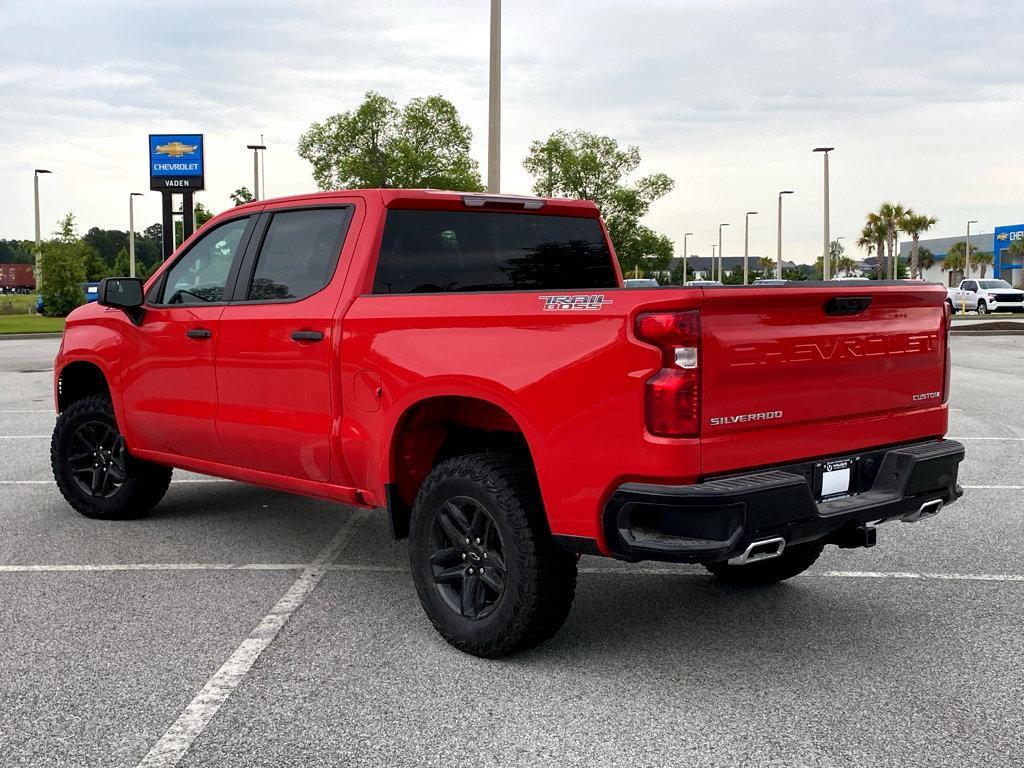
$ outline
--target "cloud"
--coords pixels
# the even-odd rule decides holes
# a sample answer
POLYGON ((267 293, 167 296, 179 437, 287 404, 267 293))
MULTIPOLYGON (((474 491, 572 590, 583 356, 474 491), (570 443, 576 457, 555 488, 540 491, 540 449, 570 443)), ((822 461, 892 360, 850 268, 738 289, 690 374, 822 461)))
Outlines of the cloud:
MULTIPOLYGON (((832 161, 832 232, 854 240, 866 210, 891 197, 940 216, 939 232, 958 232, 962 218, 994 224, 1023 218, 1015 172, 1024 157, 1017 133, 1024 120, 1024 51, 1008 31, 1018 10, 1015 3, 900 2, 649 2, 505 0, 503 24, 503 183, 508 191, 528 191, 530 181, 520 165, 530 141, 558 128, 587 128, 642 147, 642 173, 661 169, 677 179, 677 190, 655 206, 650 223, 678 240, 689 229, 713 243, 720 221, 742 222, 743 211, 761 210, 752 223, 752 250, 774 254, 774 213, 778 188, 798 190, 786 204, 786 257, 809 262, 820 250, 821 160, 809 150, 822 142, 838 147, 832 161)), ((313 188, 308 165, 293 153, 298 136, 311 122, 356 105, 367 90, 378 90, 399 100, 439 92, 452 99, 475 131, 473 151, 484 167, 487 117, 487 3, 481 0, 338 2, 112 2, 41 4, 15 0, 0 7, 5 44, 0 51, 0 201, 0 238, 31 233, 31 169, 45 164, 56 172, 43 184, 46 221, 72 208, 84 225, 124 226, 127 191, 146 189, 145 145, 148 132, 195 130, 206 133, 209 190, 200 196, 214 209, 226 208, 230 191, 251 181, 251 158, 243 146, 265 134, 269 194, 289 194, 313 188)), ((159 217, 158 197, 151 193, 137 207, 141 222, 159 217)), ((738 229, 727 243, 742 245, 738 229)))

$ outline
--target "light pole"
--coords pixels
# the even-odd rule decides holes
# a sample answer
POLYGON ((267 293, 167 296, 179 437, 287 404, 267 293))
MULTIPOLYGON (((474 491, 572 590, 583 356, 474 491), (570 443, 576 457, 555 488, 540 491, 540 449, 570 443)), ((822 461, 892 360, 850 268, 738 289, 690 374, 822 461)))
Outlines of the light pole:
POLYGON ((965 270, 964 277, 969 279, 970 275, 970 225, 979 222, 976 220, 969 220, 967 223, 967 227, 965 249, 965 270))
POLYGON ((491 0, 490 15, 489 97, 488 150, 487 191, 495 194, 500 192, 500 128, 501 84, 501 0, 491 0))
POLYGON ((716 252, 717 244, 710 244, 712 252, 711 263, 711 280, 715 280, 715 273, 714 273, 716 262, 716 252))
POLYGON ((722 282, 724 273, 724 265, 723 263, 724 251, 722 247, 722 228, 729 226, 729 223, 721 223, 719 226, 718 260, 718 280, 722 282))
MULTIPOLYGON (((837 244, 837 251, 839 247, 839 242, 846 238, 843 236, 837 236, 834 240, 837 244)), ((835 270, 837 275, 838 275, 839 269, 836 265, 835 270)))
POLYGON ((822 153, 824 161, 824 182, 823 205, 824 212, 823 223, 823 280, 830 280, 830 225, 829 182, 829 152, 835 149, 832 147, 817 147, 812 151, 822 153))
POLYGON ((134 197, 138 196, 142 196, 142 193, 131 192, 129 196, 129 273, 131 278, 136 276, 134 216, 133 209, 134 197))
POLYGON ((41 249, 41 232, 40 211, 39 178, 39 174, 48 174, 53 173, 46 169, 34 169, 34 202, 35 224, 34 276, 37 290, 39 290, 41 281, 40 261, 41 249))
POLYGON ((247 145, 247 149, 253 150, 254 188, 254 200, 259 201, 260 199, 259 166, 259 152, 266 149, 266 146, 262 144, 255 144, 251 145, 247 145))
POLYGON ((778 198, 778 212, 777 235, 777 263, 776 278, 781 280, 782 266, 782 196, 795 193, 791 190, 779 191, 778 198))
POLYGON ((744 255, 743 270, 743 282, 746 286, 748 282, 749 243, 749 216, 759 213, 755 211, 748 211, 745 215, 744 255))
POLYGON ((687 256, 688 236, 692 235, 692 232, 685 232, 684 235, 684 243, 683 266, 683 282, 685 283, 687 280, 687 256))

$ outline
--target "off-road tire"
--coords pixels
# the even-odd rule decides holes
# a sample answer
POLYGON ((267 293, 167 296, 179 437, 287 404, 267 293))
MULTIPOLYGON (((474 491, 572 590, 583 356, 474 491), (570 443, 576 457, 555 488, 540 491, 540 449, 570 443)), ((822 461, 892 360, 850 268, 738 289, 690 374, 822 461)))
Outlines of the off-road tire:
MULTIPOLYGON (((479 657, 494 658, 530 648, 551 638, 564 623, 573 601, 577 575, 577 556, 560 549, 551 537, 535 476, 525 461, 510 453, 484 453, 459 456, 439 463, 426 478, 415 499, 410 520, 409 551, 414 583, 422 606, 439 634, 456 648, 479 657), (435 559, 449 540, 442 534, 443 544, 437 544, 441 514, 449 515, 448 503, 477 505, 488 514, 492 528, 487 531, 500 549, 505 571, 502 588, 485 614, 474 617, 459 612, 445 596, 434 570, 441 568, 435 559)), ((460 554, 455 552, 453 569, 458 568, 460 554)))
POLYGON ((94 495, 80 485, 71 467, 70 459, 81 455, 83 448, 73 436, 84 425, 107 426, 116 437, 120 435, 110 398, 97 394, 77 401, 58 416, 51 441, 51 465, 55 481, 62 495, 73 508, 86 517, 111 520, 139 517, 149 512, 164 496, 170 483, 172 472, 171 468, 143 461, 130 456, 125 450, 116 471, 125 477, 118 487, 105 496, 94 495))
POLYGON ((729 584, 754 587, 770 585, 791 578, 805 571, 813 565, 820 555, 825 545, 819 540, 786 547, 781 555, 777 557, 744 565, 730 565, 726 562, 704 564, 706 568, 719 579, 729 584))

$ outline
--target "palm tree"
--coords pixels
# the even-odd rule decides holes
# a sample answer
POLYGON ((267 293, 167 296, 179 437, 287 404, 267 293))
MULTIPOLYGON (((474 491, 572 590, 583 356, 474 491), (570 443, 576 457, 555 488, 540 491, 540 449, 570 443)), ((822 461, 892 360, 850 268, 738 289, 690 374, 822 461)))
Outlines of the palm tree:
POLYGON ((972 245, 972 251, 971 264, 972 270, 976 270, 980 269, 980 278, 985 279, 988 267, 992 265, 994 261, 994 255, 990 252, 974 252, 974 248, 972 245))
MULTIPOLYGON (((1024 240, 1013 241, 1008 249, 1009 254, 1024 261, 1024 240)), ((1024 287, 1024 269, 1021 272, 1021 281, 1020 285, 1024 287)))
POLYGON ((915 279, 920 277, 919 248, 919 241, 921 234, 932 228, 937 222, 937 218, 922 214, 918 214, 909 208, 905 213, 900 223, 900 229, 910 235, 912 240, 910 267, 910 278, 915 279))
POLYGON ((883 278, 885 274, 884 269, 884 257, 883 253, 887 230, 877 213, 872 212, 868 214, 866 223, 857 242, 858 246, 865 249, 870 257, 874 253, 877 260, 877 274, 879 278, 883 278))
POLYGON ((844 254, 835 261, 835 268, 837 272, 844 271, 847 277, 852 277, 857 268, 858 262, 850 256, 844 254))
POLYGON ((774 272, 776 267, 776 260, 770 257, 763 256, 758 258, 758 267, 761 272, 765 274, 770 274, 774 272))
POLYGON ((955 273, 962 273, 965 267, 964 250, 964 244, 961 242, 955 244, 949 250, 943 261, 942 270, 949 273, 949 285, 953 284, 955 273))
POLYGON ((934 254, 927 248, 923 247, 919 247, 918 252, 918 260, 920 269, 922 272, 929 269, 934 266, 935 262, 934 254))
POLYGON ((907 213, 907 209, 901 204, 886 201, 881 204, 877 213, 878 217, 885 227, 887 252, 889 264, 889 279, 894 279, 896 275, 896 245, 902 222, 907 213))

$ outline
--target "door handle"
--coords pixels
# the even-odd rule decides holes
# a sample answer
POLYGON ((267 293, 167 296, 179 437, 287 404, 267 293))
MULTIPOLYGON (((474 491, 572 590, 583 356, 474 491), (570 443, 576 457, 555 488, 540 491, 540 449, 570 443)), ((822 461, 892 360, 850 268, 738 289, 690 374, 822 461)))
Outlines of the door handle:
POLYGON ((296 330, 291 333, 291 339, 294 341, 308 341, 315 342, 323 340, 324 336, 323 332, 310 330, 296 330))
POLYGON ((199 328, 189 329, 185 332, 187 337, 195 339, 207 339, 211 337, 212 333, 209 329, 199 328))

